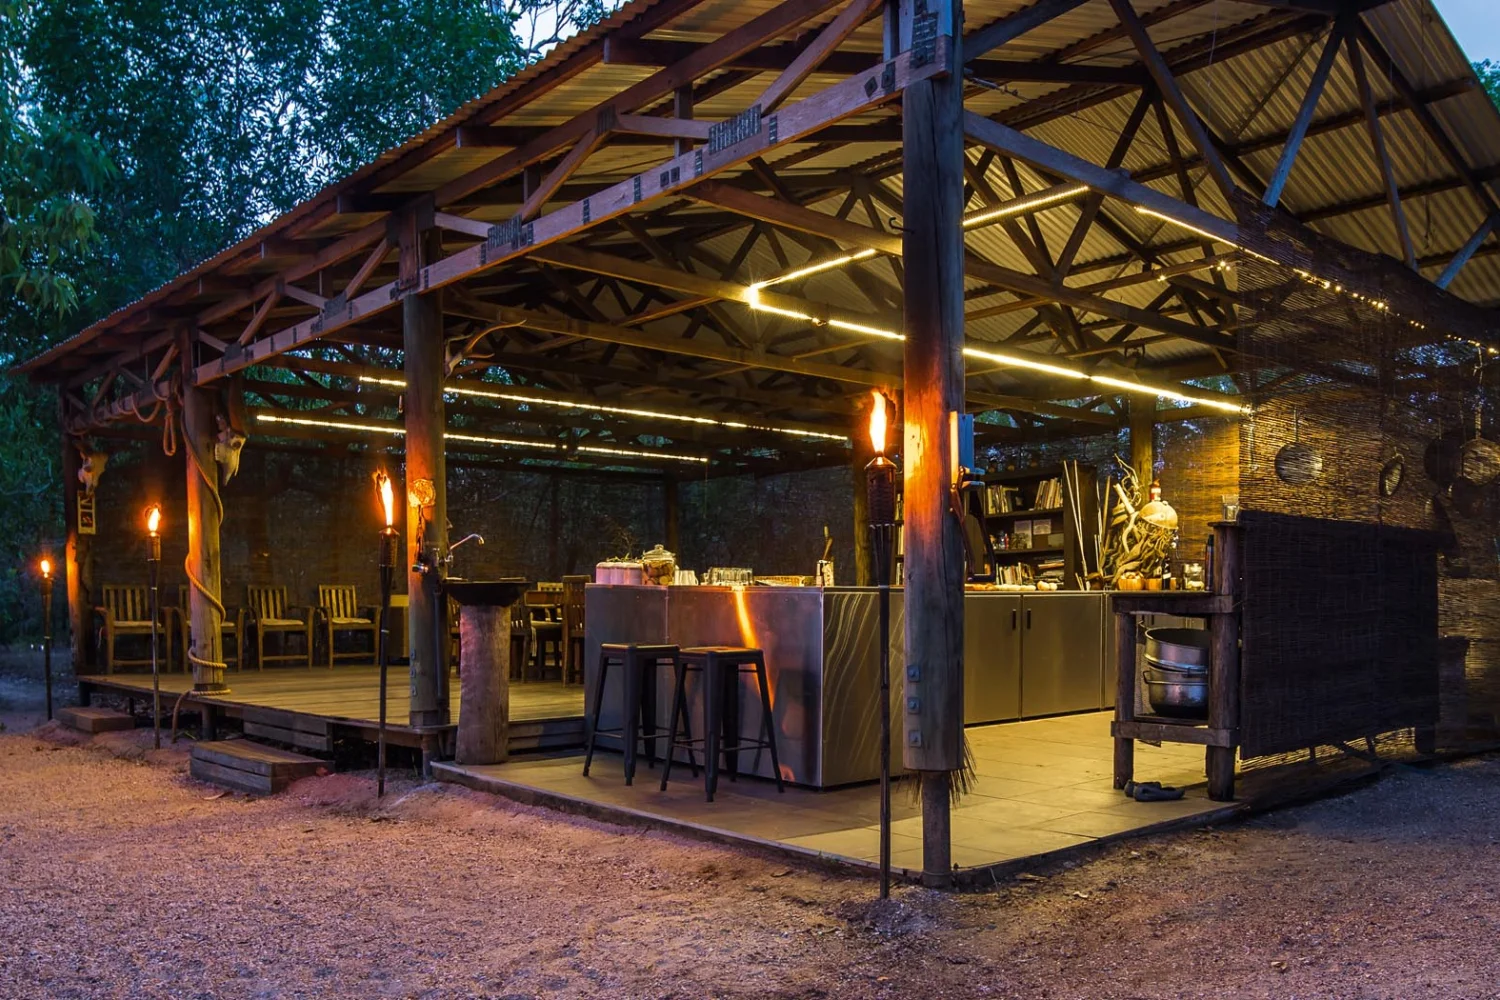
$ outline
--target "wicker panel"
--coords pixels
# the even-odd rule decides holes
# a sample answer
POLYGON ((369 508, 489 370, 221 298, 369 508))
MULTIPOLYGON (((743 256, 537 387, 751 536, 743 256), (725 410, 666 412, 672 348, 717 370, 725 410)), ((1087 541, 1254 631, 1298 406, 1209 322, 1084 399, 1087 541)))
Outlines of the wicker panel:
POLYGON ((1401 728, 1436 725, 1438 717, 1438 605, 1436 538, 1430 533, 1373 525, 1247 511, 1242 517, 1244 581, 1241 717, 1242 752, 1246 757, 1280 753, 1318 744, 1360 739, 1401 728))

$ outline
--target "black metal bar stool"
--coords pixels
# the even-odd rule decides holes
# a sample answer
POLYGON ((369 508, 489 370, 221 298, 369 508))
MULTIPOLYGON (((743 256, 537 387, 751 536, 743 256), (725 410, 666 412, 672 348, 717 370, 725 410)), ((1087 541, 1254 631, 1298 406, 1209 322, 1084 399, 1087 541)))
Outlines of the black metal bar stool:
POLYGON ((766 749, 770 752, 772 770, 779 792, 785 792, 779 765, 771 703, 763 652, 758 648, 714 646, 682 649, 679 653, 667 758, 661 787, 665 789, 672 764, 672 749, 686 747, 696 775, 692 752, 700 743, 704 749, 706 798, 712 802, 716 791, 721 757, 728 761, 732 781, 736 778, 738 754, 747 750, 766 749), (738 691, 740 673, 753 673, 759 688, 762 712, 761 738, 748 740, 741 734, 738 691), (701 670, 705 679, 704 738, 694 741, 689 730, 685 686, 686 674, 693 670, 701 670), (681 717, 681 737, 677 724, 681 717))
POLYGON ((588 776, 597 738, 601 736, 620 740, 623 746, 626 785, 632 784, 636 768, 638 743, 649 745, 648 761, 655 766, 657 740, 671 739, 671 732, 656 725, 656 672, 662 663, 671 663, 675 670, 679 664, 679 646, 666 644, 604 643, 600 647, 599 669, 592 690, 593 706, 583 769, 583 775, 588 776), (623 671, 622 726, 601 731, 599 723, 608 670, 611 665, 621 667, 623 671))

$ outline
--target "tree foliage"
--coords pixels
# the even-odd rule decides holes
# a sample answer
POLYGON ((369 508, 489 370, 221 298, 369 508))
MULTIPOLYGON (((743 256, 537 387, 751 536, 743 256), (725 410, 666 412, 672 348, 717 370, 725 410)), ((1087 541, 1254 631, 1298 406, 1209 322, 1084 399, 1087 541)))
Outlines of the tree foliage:
MULTIPOLYGON (((598 0, 0 0, 0 369, 30 356, 183 272, 495 86, 568 33, 605 15, 598 0), (518 38, 517 19, 526 21, 525 39, 518 38)), ((0 542, 0 641, 36 626, 30 565, 42 546, 60 553, 61 519, 56 397, 6 373, 0 376, 0 521, 9 526, 0 542)))
POLYGON ((1496 106, 1500 109, 1500 62, 1493 60, 1484 60, 1474 63, 1474 68, 1481 84, 1496 106))

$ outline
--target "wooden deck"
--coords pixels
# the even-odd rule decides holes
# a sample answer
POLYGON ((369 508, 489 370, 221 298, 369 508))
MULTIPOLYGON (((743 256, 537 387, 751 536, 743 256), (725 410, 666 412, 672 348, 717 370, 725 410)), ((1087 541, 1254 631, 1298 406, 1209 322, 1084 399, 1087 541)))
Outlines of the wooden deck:
MULTIPOLYGON (((341 665, 331 670, 325 667, 229 671, 230 692, 208 696, 189 694, 183 699, 184 706, 195 711, 204 706, 220 717, 235 719, 254 727, 322 736, 321 740, 297 743, 314 750, 340 736, 375 740, 378 716, 378 667, 341 665)), ((554 682, 511 683, 511 751, 559 749, 583 743, 583 688, 554 682)), ((425 730, 407 726, 410 691, 405 667, 390 669, 387 703, 388 739, 396 745, 421 746, 433 738, 448 739, 454 726, 425 730)), ((94 693, 150 699, 153 683, 149 673, 117 673, 79 676, 80 698, 85 704, 94 693)), ((189 673, 162 673, 160 683, 165 710, 193 685, 189 673)), ((452 689, 452 720, 456 724, 459 710, 456 677, 452 689)))

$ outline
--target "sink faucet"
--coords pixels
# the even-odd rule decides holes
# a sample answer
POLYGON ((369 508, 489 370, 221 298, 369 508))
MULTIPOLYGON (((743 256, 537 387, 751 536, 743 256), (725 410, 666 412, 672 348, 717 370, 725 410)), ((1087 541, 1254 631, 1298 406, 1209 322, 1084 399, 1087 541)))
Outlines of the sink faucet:
POLYGON ((458 548, 471 540, 482 546, 485 544, 485 539, 480 533, 471 533, 448 547, 448 554, 451 560, 452 553, 458 548))

